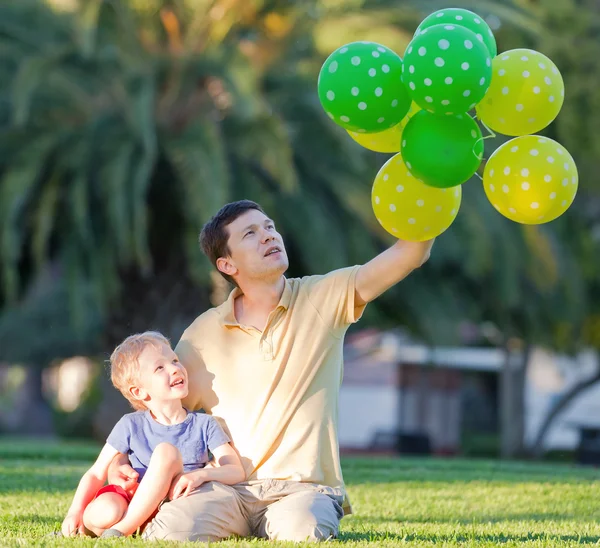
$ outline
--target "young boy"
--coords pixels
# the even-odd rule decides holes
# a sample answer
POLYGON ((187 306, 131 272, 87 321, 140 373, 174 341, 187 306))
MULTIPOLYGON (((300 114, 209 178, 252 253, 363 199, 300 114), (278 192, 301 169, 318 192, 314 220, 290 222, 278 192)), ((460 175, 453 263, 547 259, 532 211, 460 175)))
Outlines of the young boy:
POLYGON ((126 415, 115 425, 96 461, 81 479, 69 511, 62 525, 62 535, 91 534, 103 537, 132 535, 152 517, 163 500, 184 497, 205 482, 218 481, 227 484, 235 484, 245 479, 245 474, 237 453, 230 444, 230 439, 212 416, 186 410, 180 401, 188 395, 188 375, 165 337, 158 332, 147 332, 130 336, 116 348, 111 357, 111 380, 137 411, 126 415), (104 486, 111 461, 119 453, 127 454, 139 480, 129 491, 114 485, 104 486), (216 467, 206 467, 209 449, 214 456, 216 467))

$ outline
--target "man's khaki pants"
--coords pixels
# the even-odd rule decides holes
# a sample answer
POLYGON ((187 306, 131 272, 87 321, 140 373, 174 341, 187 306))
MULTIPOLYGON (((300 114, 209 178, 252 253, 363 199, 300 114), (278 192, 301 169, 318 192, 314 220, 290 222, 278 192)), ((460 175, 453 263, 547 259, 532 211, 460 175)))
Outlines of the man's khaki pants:
POLYGON ((157 515, 145 529, 142 535, 144 539, 187 541, 216 541, 232 536, 253 536, 270 539, 294 541, 319 541, 337 537, 339 521, 343 516, 343 494, 340 489, 315 484, 278 480, 257 480, 230 486, 215 482, 208 482, 186 497, 162 505, 157 515))

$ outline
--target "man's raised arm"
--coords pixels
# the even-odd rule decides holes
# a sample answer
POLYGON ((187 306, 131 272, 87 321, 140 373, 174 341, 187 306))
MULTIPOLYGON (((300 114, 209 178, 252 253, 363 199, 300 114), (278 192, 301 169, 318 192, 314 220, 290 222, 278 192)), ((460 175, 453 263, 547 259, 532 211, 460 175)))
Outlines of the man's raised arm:
POLYGON ((403 279, 414 270, 426 262, 429 257, 434 240, 422 242, 411 242, 398 240, 394 245, 360 267, 356 275, 355 290, 355 306, 360 306, 370 302, 403 279))

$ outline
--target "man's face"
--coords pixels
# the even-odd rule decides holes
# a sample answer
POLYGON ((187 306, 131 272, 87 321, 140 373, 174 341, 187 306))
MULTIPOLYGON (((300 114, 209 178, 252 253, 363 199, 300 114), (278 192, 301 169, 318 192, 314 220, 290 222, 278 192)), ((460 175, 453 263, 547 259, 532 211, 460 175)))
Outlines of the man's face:
POLYGON ((229 235, 228 244, 230 252, 230 257, 224 258, 227 265, 219 259, 218 264, 219 268, 236 279, 237 283, 247 280, 267 280, 279 278, 287 269, 289 265, 287 254, 280 234, 276 230, 273 221, 260 211, 252 209, 246 212, 228 225, 226 229, 229 235), (224 268, 232 269, 226 272, 224 268))

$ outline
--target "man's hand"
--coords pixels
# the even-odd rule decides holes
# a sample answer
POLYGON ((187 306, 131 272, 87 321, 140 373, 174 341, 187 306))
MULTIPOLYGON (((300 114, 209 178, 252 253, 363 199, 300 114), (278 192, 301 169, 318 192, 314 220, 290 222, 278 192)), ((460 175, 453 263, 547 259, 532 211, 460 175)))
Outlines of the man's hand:
POLYGON ((134 494, 138 486, 137 479, 138 481, 139 473, 133 469, 129 463, 126 455, 122 454, 118 454, 113 460, 108 471, 108 482, 121 487, 131 495, 134 494))
POLYGON ((137 489, 139 473, 132 468, 129 464, 122 464, 117 467, 115 475, 112 478, 109 474, 109 483, 117 485, 121 487, 131 495, 133 495, 137 489))
POLYGON ((69 513, 65 518, 62 524, 61 531, 64 537, 76 536, 77 534, 84 535, 83 517, 83 513, 69 513))
POLYGON ((203 476, 202 470, 195 471, 180 475, 174 479, 168 493, 168 498, 171 500, 175 500, 179 498, 188 496, 192 491, 202 485, 206 481, 203 476))

